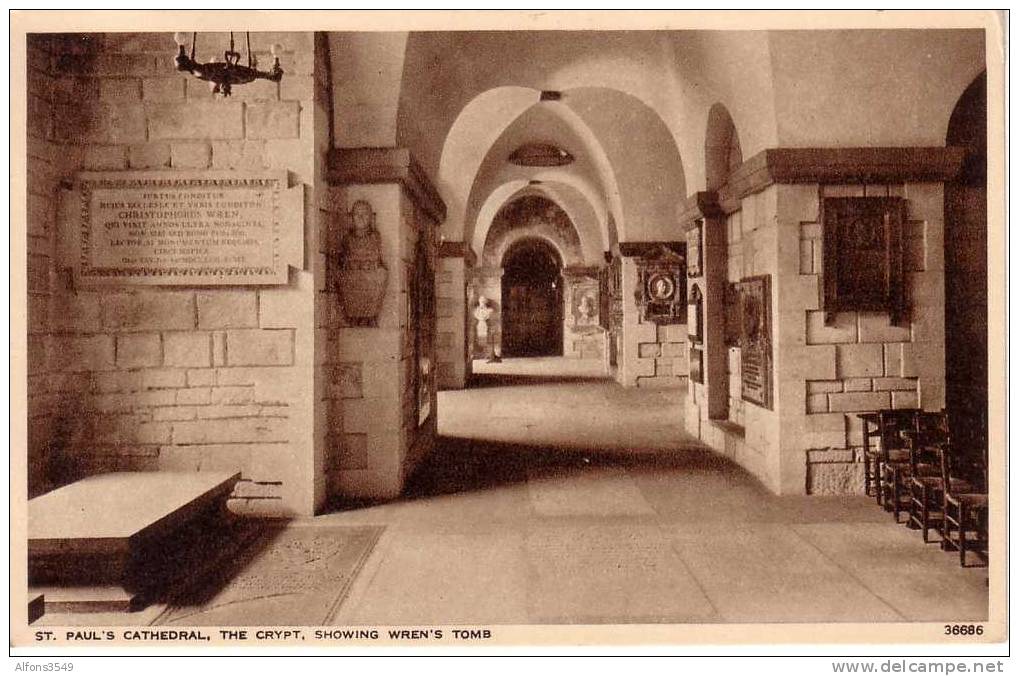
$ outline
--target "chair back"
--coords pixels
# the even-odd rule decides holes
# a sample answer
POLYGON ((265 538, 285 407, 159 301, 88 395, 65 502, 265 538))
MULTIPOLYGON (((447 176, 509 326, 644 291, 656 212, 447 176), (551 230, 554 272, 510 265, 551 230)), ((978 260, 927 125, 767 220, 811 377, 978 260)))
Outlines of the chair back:
POLYGON ((922 412, 918 409, 887 409, 878 412, 879 424, 879 436, 881 443, 881 449, 882 457, 887 461, 889 451, 895 449, 902 449, 906 445, 900 434, 901 430, 909 428, 913 424, 914 418, 922 412))
POLYGON ((936 448, 936 452, 938 459, 943 488, 946 493, 950 492, 950 480, 952 476, 951 458, 953 450, 951 444, 945 444, 936 448))
POLYGON ((943 445, 943 451, 941 461, 941 473, 946 492, 951 492, 951 479, 959 479, 964 480, 971 486, 970 490, 977 492, 987 492, 987 467, 983 453, 974 453, 972 448, 965 447, 956 441, 949 444, 943 445))
POLYGON ((915 476, 920 462, 929 462, 936 467, 939 462, 935 449, 951 444, 951 436, 949 430, 949 418, 946 411, 942 410, 937 412, 920 412, 914 416, 908 443, 910 464, 915 476))
POLYGON ((972 407, 959 416, 960 424, 953 427, 953 440, 959 452, 960 467, 956 471, 966 472, 966 478, 985 491, 988 484, 988 452, 989 448, 987 430, 986 411, 973 412, 972 407))

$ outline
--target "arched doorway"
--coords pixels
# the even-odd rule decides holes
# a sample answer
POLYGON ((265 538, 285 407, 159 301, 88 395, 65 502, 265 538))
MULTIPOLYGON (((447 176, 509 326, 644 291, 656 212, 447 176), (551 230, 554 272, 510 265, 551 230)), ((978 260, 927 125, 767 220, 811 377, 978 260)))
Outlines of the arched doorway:
POLYGON ((966 148, 966 157, 960 176, 945 185, 945 277, 946 405, 951 414, 953 434, 985 449, 987 440, 988 380, 987 295, 987 232, 986 153, 987 113, 986 73, 976 79, 961 96, 950 119, 946 145, 966 148))
POLYGON ((506 252, 503 258, 502 300, 503 314, 502 352, 507 358, 563 355, 563 332, 562 261, 554 248, 543 240, 528 238, 514 243, 506 252))

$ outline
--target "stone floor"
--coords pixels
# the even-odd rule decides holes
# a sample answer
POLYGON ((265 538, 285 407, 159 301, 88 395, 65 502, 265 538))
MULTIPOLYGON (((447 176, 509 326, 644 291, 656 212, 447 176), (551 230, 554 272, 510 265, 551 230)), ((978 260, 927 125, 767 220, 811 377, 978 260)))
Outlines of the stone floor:
POLYGON ((917 533, 895 523, 870 500, 860 497, 775 497, 746 472, 708 450, 682 430, 684 390, 627 390, 600 376, 601 364, 545 360, 510 361, 483 366, 475 388, 439 393, 440 446, 412 480, 405 499, 369 507, 351 507, 299 522, 296 526, 379 525, 386 528, 332 619, 335 624, 657 623, 907 621, 978 621, 987 617, 986 569, 960 569, 956 557, 924 543, 917 533))
POLYGON ((774 497, 745 471, 705 449, 682 430, 683 391, 625 389, 608 380, 595 380, 601 364, 509 359, 501 365, 485 365, 477 388, 439 393, 441 447, 417 476, 405 500, 317 517, 321 523, 381 523, 388 527, 336 619, 337 624, 450 623, 800 622, 979 620, 987 617, 986 569, 960 569, 956 557, 941 552, 862 497, 774 497), (538 367, 567 374, 560 379, 527 377, 538 367))

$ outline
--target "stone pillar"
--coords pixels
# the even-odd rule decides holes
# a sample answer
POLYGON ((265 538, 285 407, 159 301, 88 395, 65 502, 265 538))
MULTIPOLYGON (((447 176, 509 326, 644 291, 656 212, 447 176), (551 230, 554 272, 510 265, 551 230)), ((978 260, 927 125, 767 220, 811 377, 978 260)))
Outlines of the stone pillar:
MULTIPOLYGON (((700 350, 703 383, 690 379, 687 418, 688 429, 693 433, 699 433, 700 424, 713 420, 726 420, 728 413, 729 386, 726 365, 729 354, 724 340, 725 320, 727 261, 727 223, 714 192, 702 192, 695 195, 681 209, 680 219, 686 226, 688 245, 688 298, 692 298, 694 286, 698 287, 703 295, 701 311, 701 342, 690 341, 690 359, 695 359, 694 350, 700 350)), ((689 311, 694 313, 695 307, 691 305, 689 311)))
POLYGON ((413 351, 415 327, 411 325, 410 289, 419 237, 433 237, 434 227, 446 217, 444 203, 407 149, 391 148, 334 149, 330 152, 327 179, 344 214, 357 199, 372 205, 381 242, 382 256, 389 274, 381 306, 374 326, 349 326, 338 331, 335 347, 342 363, 360 373, 360 387, 344 402, 343 435, 346 450, 358 449, 360 462, 339 472, 332 484, 342 496, 364 499, 387 499, 398 497, 415 463, 427 453, 434 440, 434 385, 430 396, 433 401, 431 421, 422 425, 406 409, 415 403, 413 351))
POLYGON ((619 365, 617 380, 625 386, 652 387, 676 387, 685 386, 684 378, 688 376, 688 365, 686 352, 686 324, 664 322, 660 325, 648 318, 642 318, 638 300, 639 270, 644 261, 657 259, 663 250, 682 250, 686 243, 666 242, 620 242, 620 251, 622 258, 622 296, 623 314, 622 353, 618 355, 619 365))
POLYGON ((724 322, 718 322, 718 284, 767 275, 771 284, 772 406, 741 400, 740 378, 732 379, 730 405, 739 405, 741 414, 728 423, 715 422, 724 401, 715 379, 725 377, 724 361, 708 360, 705 387, 692 386, 687 421, 696 421, 700 439, 748 469, 776 494, 849 493, 862 491, 862 441, 859 414, 882 409, 917 407, 936 411, 944 405, 944 301, 943 182, 953 176, 961 164, 962 153, 952 148, 769 149, 744 163, 716 193, 699 193, 687 201, 680 222, 702 224, 705 297, 705 344, 709 352, 724 322), (890 310, 840 310, 828 321, 823 294, 823 199, 828 198, 904 198, 903 255, 907 321, 894 321, 890 310), (724 225, 711 203, 712 199, 728 220, 724 225))
POLYGON ((639 345, 655 342, 657 333, 655 324, 641 321, 635 299, 637 280, 637 266, 634 258, 623 256, 622 261, 622 286, 623 306, 622 349, 618 357, 618 381, 626 387, 636 387, 638 377, 650 377, 654 375, 654 358, 640 358, 639 345))
POLYGON ((437 368, 438 388, 443 389, 464 389, 471 373, 470 344, 472 327, 468 306, 468 282, 471 278, 476 260, 474 253, 466 243, 459 241, 445 241, 440 244, 437 277, 437 318, 438 324, 437 343, 438 361, 437 368))

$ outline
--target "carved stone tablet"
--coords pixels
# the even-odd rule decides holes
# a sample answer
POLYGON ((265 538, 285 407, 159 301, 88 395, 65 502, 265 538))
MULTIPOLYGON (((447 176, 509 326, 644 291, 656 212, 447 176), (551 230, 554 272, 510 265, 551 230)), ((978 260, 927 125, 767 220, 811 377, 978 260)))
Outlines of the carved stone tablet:
POLYGON ((289 264, 301 267, 303 260, 303 188, 288 188, 286 172, 83 172, 78 175, 73 189, 64 194, 62 212, 62 258, 65 265, 72 268, 78 284, 228 285, 233 284, 286 284, 289 264))

